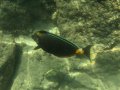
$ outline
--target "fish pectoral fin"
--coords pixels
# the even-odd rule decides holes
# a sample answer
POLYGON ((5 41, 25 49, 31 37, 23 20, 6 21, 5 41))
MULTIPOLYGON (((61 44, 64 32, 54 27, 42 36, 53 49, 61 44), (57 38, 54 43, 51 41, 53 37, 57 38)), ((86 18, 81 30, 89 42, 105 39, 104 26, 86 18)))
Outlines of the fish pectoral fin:
POLYGON ((33 49, 36 50, 40 48, 41 47, 37 46, 33 49))

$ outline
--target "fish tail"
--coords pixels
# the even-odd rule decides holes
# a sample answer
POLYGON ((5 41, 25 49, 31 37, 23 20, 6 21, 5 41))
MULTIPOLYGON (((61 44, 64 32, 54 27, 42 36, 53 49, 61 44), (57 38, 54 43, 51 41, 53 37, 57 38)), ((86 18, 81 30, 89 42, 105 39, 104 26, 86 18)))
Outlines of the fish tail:
POLYGON ((90 50, 92 46, 93 45, 88 45, 87 47, 83 48, 84 54, 86 56, 90 59, 90 50))
POLYGON ((87 47, 80 49, 79 48, 76 52, 76 58, 83 58, 87 57, 90 61, 91 62, 92 61, 90 57, 90 50, 92 46, 93 45, 88 45, 87 47))

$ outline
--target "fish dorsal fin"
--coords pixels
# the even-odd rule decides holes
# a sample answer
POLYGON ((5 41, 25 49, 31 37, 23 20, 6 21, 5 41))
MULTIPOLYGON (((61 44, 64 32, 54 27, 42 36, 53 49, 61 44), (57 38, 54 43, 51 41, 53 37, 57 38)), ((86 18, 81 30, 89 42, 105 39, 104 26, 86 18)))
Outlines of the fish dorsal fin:
POLYGON ((42 31, 39 31, 39 35, 42 34, 49 34, 54 37, 62 40, 70 44, 71 45, 72 45, 76 47, 77 47, 79 46, 75 46, 72 42, 70 42, 62 37, 60 36, 58 36, 54 34, 44 30, 40 30, 42 31))
POLYGON ((58 38, 58 39, 63 41, 77 48, 78 48, 78 46, 67 40, 60 36, 58 36, 54 34, 44 30, 41 30, 37 32, 38 37, 39 36, 47 34, 52 36, 53 37, 58 38))
POLYGON ((75 47, 79 48, 79 47, 66 39, 63 38, 63 37, 50 33, 49 32, 50 35, 63 41, 70 44, 71 45, 75 47))
POLYGON ((43 30, 36 32, 36 35, 39 36, 49 33, 47 31, 43 30))
POLYGON ((43 34, 48 33, 48 32, 44 30, 40 30, 42 31, 39 31, 39 33, 43 34))

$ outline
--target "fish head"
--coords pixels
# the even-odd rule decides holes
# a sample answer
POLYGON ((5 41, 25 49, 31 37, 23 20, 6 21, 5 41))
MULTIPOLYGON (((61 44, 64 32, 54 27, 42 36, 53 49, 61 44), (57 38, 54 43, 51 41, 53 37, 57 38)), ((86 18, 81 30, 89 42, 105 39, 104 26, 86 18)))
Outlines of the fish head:
POLYGON ((36 32, 32 35, 32 39, 37 43, 39 43, 39 41, 40 37, 41 37, 47 33, 48 33, 48 32, 44 30, 41 30, 36 32))
POLYGON ((32 34, 32 38, 37 44, 39 41, 39 37, 38 33, 40 32, 34 32, 36 33, 32 34))

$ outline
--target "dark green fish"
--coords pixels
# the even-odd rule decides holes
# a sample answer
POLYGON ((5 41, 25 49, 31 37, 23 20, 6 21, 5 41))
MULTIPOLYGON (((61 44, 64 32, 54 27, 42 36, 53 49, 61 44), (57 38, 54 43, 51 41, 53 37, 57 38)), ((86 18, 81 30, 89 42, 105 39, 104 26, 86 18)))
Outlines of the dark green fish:
POLYGON ((90 51, 91 45, 86 46, 88 47, 82 48, 80 49, 79 47, 67 40, 61 37, 56 35, 43 30, 44 31, 39 31, 33 34, 32 37, 34 39, 38 45, 35 49, 37 49, 41 48, 45 51, 59 57, 67 57, 75 55, 79 56, 83 56, 84 55, 88 57, 89 59, 90 57, 90 51))

